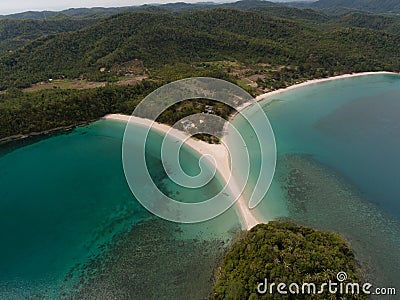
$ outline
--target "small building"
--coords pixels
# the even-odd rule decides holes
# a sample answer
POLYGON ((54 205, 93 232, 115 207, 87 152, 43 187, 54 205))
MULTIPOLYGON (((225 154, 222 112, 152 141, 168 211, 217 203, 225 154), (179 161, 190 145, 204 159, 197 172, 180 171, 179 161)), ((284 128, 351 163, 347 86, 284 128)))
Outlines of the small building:
POLYGON ((185 129, 194 128, 195 126, 196 125, 192 122, 188 120, 184 120, 180 122, 183 124, 183 125, 185 129))
POLYGON ((205 108, 205 113, 212 114, 214 113, 214 106, 210 105, 206 105, 205 108))

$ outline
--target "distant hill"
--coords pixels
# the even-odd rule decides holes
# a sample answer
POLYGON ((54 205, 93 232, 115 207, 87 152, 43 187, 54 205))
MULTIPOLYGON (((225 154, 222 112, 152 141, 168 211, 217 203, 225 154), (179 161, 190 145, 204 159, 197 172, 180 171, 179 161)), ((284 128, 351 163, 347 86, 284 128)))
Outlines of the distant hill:
POLYGON ((243 9, 247 9, 255 7, 269 7, 280 6, 281 4, 268 1, 260 0, 241 0, 243 1, 239 1, 231 3, 220 4, 218 5, 219 7, 232 8, 243 9))
POLYGON ((148 5, 112 8, 104 8, 100 7, 90 8, 72 8, 59 12, 49 11, 35 12, 31 11, 4 16, 0 16, 0 56, 7 51, 14 51, 37 38, 52 34, 77 30, 93 23, 101 19, 107 18, 113 15, 130 12, 137 12, 139 11, 157 13, 185 13, 200 10, 206 10, 220 8, 231 8, 261 12, 266 15, 284 18, 301 19, 313 21, 321 21, 328 17, 320 12, 309 9, 300 9, 292 7, 280 5, 272 2, 260 0, 245 0, 232 3, 217 4, 210 2, 206 2, 191 4, 182 2, 163 4, 165 5, 148 5))
POLYGON ((264 14, 264 15, 283 18, 288 19, 295 19, 306 20, 316 22, 322 22, 331 19, 331 17, 327 15, 320 11, 309 9, 310 8, 303 9, 287 6, 276 5, 274 6, 265 6, 249 8, 248 10, 264 14))
POLYGON ((77 30, 96 22, 97 20, 92 18, 88 19, 79 19, 67 18, 63 15, 58 14, 49 19, 45 20, 33 19, 24 19, 20 20, 16 19, 0 19, 0 55, 1 55, 8 51, 13 51, 23 46, 37 38, 47 35, 77 30))
POLYGON ((109 8, 100 8, 102 7, 94 8, 73 8, 60 11, 30 11, 0 16, 0 19, 46 19, 51 18, 59 14, 62 14, 66 16, 73 17, 78 17, 83 18, 81 17, 98 16, 109 16, 111 15, 125 12, 138 10, 139 6, 133 6, 131 7, 109 8))
POLYGON ((100 67, 110 69, 116 64, 121 64, 136 59, 143 61, 145 66, 156 73, 165 66, 179 63, 190 65, 202 62, 222 60, 279 65, 291 65, 298 69, 297 73, 319 76, 328 72, 379 70, 398 70, 400 63, 400 35, 364 28, 354 28, 337 24, 308 23, 301 20, 290 20, 268 16, 262 12, 242 11, 234 9, 215 9, 178 14, 142 12, 120 14, 111 17, 77 31, 48 36, 36 40, 15 52, 0 57, 0 89, 12 86, 23 87, 39 81, 60 77, 77 78, 81 76, 94 81, 108 74, 99 72, 100 67))
POLYGON ((161 5, 155 4, 136 6, 116 7, 106 8, 102 7, 86 8, 74 8, 63 10, 59 12, 55 11, 30 11, 8 15, 0 16, 0 19, 4 18, 19 19, 47 19, 55 16, 60 13, 70 17, 108 17, 116 14, 128 12, 142 11, 165 12, 169 11, 178 12, 186 12, 198 10, 221 8, 233 8, 247 10, 257 8, 275 8, 291 6, 292 7, 313 9, 332 14, 344 14, 352 12, 387 13, 396 14, 400 14, 400 0, 330 0, 308 1, 278 2, 259 0, 242 0, 237 2, 227 3, 201 2, 197 3, 188 3, 182 2, 163 4, 161 5))
POLYGON ((400 14, 400 0, 320 0, 313 3, 309 4, 309 7, 320 10, 339 13, 343 13, 353 11, 360 11, 374 13, 385 13, 400 14))
POLYGON ((60 13, 70 17, 99 17, 101 16, 106 17, 120 13, 140 11, 157 11, 159 12, 164 11, 185 12, 199 10, 219 8, 235 8, 244 10, 256 7, 270 7, 281 6, 281 4, 262 0, 244 0, 235 2, 219 4, 211 2, 187 3, 183 2, 169 3, 160 5, 156 4, 136 6, 116 7, 106 8, 102 7, 86 8, 74 8, 63 10, 59 12, 53 11, 31 11, 7 15, 0 16, 0 18, 17 19, 44 19, 53 17, 60 13))
POLYGON ((400 16, 377 15, 375 14, 351 13, 343 16, 335 20, 335 24, 339 24, 342 26, 350 27, 367 28, 377 30, 381 30, 393 33, 399 35, 400 33, 400 16))
POLYGON ((0 18, 15 19, 43 19, 50 18, 58 14, 58 12, 54 11, 28 11, 24 12, 6 15, 1 15, 0 18))

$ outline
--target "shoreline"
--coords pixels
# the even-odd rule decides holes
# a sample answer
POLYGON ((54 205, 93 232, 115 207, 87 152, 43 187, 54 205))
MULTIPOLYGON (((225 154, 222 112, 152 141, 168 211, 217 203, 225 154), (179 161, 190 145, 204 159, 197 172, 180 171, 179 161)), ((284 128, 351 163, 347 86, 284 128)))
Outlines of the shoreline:
POLYGON ((260 95, 254 98, 258 102, 268 98, 272 96, 278 95, 285 92, 299 88, 304 87, 315 84, 325 82, 336 80, 344 79, 363 76, 374 75, 400 75, 400 73, 385 71, 381 71, 377 72, 365 72, 346 74, 329 77, 316 79, 307 80, 307 81, 289 86, 285 88, 283 88, 263 94, 260 95))
MULTIPOLYGON (((302 82, 291 85, 287 87, 265 93, 254 97, 255 101, 258 102, 262 101, 285 92, 308 86, 315 84, 336 80, 344 79, 363 76, 376 75, 400 75, 400 73, 387 71, 379 71, 375 72, 367 72, 353 73, 334 76, 323 78, 312 79, 302 82)), ((237 112, 242 110, 254 104, 254 102, 246 102, 237 108, 237 111, 232 114, 229 119, 230 121, 237 113, 237 112)))
POLYGON ((54 128, 37 132, 33 132, 26 134, 18 134, 2 138, 0 138, 0 145, 17 141, 24 140, 31 138, 50 135, 51 134, 56 134, 60 132, 67 132, 72 130, 76 128, 77 127, 88 125, 98 120, 99 119, 93 119, 88 121, 84 121, 71 125, 67 125, 54 128))
MULTIPOLYGON (((174 129, 168 125, 152 121, 148 119, 119 114, 110 114, 103 117, 103 119, 114 120, 124 122, 132 122, 137 125, 149 127, 164 134, 169 133, 173 137, 178 139, 185 140, 185 144, 200 155, 211 155, 215 160, 217 165, 216 167, 225 184, 228 182, 230 174, 230 157, 226 147, 224 145, 224 138, 221 139, 222 144, 209 144, 203 141, 190 138, 184 132, 174 129)), ((260 95, 254 98, 257 103, 264 100, 280 94, 289 91, 315 84, 329 81, 349 78, 363 76, 385 74, 390 74, 399 75, 400 73, 381 71, 383 72, 367 72, 347 74, 325 78, 315 79, 310 80, 297 84, 260 95)), ((264 223, 259 216, 248 208, 246 199, 241 195, 235 204, 236 211, 241 221, 242 226, 247 230, 249 230, 258 224, 264 223)), ((237 108, 236 112, 229 117, 229 120, 232 120, 238 112, 254 104, 254 102, 248 102, 237 108)))
MULTIPOLYGON (((110 114, 103 117, 103 119, 108 120, 120 121, 125 123, 129 122, 141 126, 150 128, 166 135, 167 133, 171 137, 185 142, 183 143, 201 156, 208 155, 213 157, 216 163, 216 168, 223 181, 223 185, 227 183, 230 177, 230 156, 228 150, 224 145, 224 141, 220 144, 209 144, 203 141, 192 138, 185 133, 179 130, 173 128, 168 125, 142 118, 119 114, 110 114)), ((247 231, 258 224, 262 223, 250 210, 247 206, 246 200, 241 194, 234 205, 234 206, 239 217, 242 225, 247 231)), ((234 196, 235 193, 231 191, 234 196)))
MULTIPOLYGON (((224 138, 221 139, 222 144, 209 144, 205 142, 188 137, 184 132, 174 129, 170 132, 173 137, 185 140, 185 145, 197 152, 200 156, 205 155, 210 155, 214 157, 217 164, 217 170, 225 184, 229 180, 230 170, 230 157, 224 142, 224 138)), ((125 122, 131 121, 138 125, 148 127, 152 125, 152 128, 164 134, 166 134, 171 128, 169 125, 163 124, 146 119, 136 117, 132 117, 128 115, 116 114, 110 114, 98 119, 81 122, 77 124, 50 129, 42 132, 37 132, 26 134, 16 135, 0 139, 0 145, 10 142, 25 139, 31 137, 39 136, 66 130, 71 130, 76 127, 89 124, 100 119, 107 119, 125 122)), ((258 102, 268 99, 272 101, 272 97, 282 93, 311 85, 324 82, 361 76, 376 75, 384 74, 391 75, 400 75, 400 73, 383 71, 377 72, 367 72, 346 74, 324 78, 314 79, 308 80, 304 82, 296 84, 260 95, 254 98, 258 102)), ((261 216, 258 216, 256 212, 249 209, 243 196, 240 196, 234 206, 237 213, 241 221, 242 226, 248 230, 258 224, 263 223, 261 216)), ((238 112, 254 104, 254 101, 245 103, 237 108, 237 111, 229 117, 228 121, 232 120, 238 112)))

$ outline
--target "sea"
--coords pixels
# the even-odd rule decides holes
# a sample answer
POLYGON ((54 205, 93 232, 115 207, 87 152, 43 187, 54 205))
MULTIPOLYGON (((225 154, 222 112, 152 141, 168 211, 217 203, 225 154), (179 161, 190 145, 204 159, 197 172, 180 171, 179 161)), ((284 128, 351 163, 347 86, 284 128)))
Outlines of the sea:
MULTIPOLYGON (((395 287, 399 292, 400 265, 400 74, 374 74, 321 82, 287 91, 269 97, 260 102, 262 109, 250 106, 246 112, 252 122, 266 114, 274 131, 278 156, 274 179, 270 189, 259 206, 253 210, 264 221, 275 219, 290 220, 319 229, 337 232, 346 239, 354 251, 363 276, 366 281, 377 287, 395 287)), ((239 115, 232 122, 245 138, 251 161, 259 161, 263 157, 268 160, 268 154, 259 152, 261 141, 255 136, 248 121, 239 115)), ((255 181, 259 173, 258 167, 252 167, 249 181, 255 181)))
MULTIPOLYGON (((210 293, 215 271, 226 248, 241 230, 241 225, 233 207, 215 219, 197 224, 178 224, 162 220, 148 212, 134 197, 125 179, 121 157, 125 123, 111 120, 101 120, 86 126, 80 127, 68 133, 62 133, 32 141, 23 141, 2 147, 0 157, 0 299, 188 299, 205 299, 210 293)), ((167 177, 161 161, 161 146, 164 136, 156 131, 151 131, 146 146, 146 161, 149 172, 157 186, 165 193, 177 201, 189 200, 195 202, 210 198, 221 190, 222 184, 218 178, 214 178, 204 187, 193 190, 181 188, 167 177)), ((182 167, 186 173, 195 175, 200 171, 198 162, 199 156, 190 148, 184 146, 180 151, 182 167)), ((139 136, 147 131, 139 125, 129 141, 133 145, 141 146, 139 136)))
MULTIPOLYGON (((213 220, 195 224, 176 224, 153 216, 135 199, 126 182, 121 161, 122 142, 125 126, 121 121, 101 120, 69 131, 0 146, 0 299, 204 299, 209 295, 214 275, 223 254, 242 228, 234 206, 213 220)), ((273 182, 268 192, 254 213, 265 222, 275 219, 290 220, 322 230, 329 230, 341 234, 354 250, 358 264, 365 280, 377 287, 395 287, 400 291, 400 172, 400 75, 379 74, 327 81, 287 91, 260 101, 261 109, 245 108, 252 120, 267 115, 275 134, 278 159, 273 182)), ((146 160, 149 172, 160 190, 179 201, 204 201, 220 191, 223 183, 217 176, 204 187, 193 190, 181 188, 168 178, 161 161, 162 134, 151 130, 146 149, 146 160)), ((260 143, 248 123, 239 114, 232 121, 246 142, 251 162, 250 182, 255 182, 259 173, 260 143)), ((192 175, 199 173, 198 154, 188 147, 182 147, 180 160, 186 172, 192 175)), ((235 142, 228 140, 228 146, 234 152, 235 142)), ((146 129, 137 125, 138 137, 146 129)), ((239 162, 232 165, 241 167, 239 162)))

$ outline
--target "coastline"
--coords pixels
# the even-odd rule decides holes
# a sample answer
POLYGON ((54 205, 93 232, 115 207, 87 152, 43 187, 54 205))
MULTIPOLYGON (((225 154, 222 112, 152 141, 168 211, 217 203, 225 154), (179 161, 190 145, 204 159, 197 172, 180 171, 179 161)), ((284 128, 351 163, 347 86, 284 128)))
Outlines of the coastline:
POLYGON ((385 75, 383 74, 392 75, 399 75, 400 73, 385 71, 381 71, 377 72, 366 72, 346 74, 335 76, 325 78, 313 79, 284 88, 280 89, 257 96, 255 99, 258 102, 268 98, 272 96, 278 95, 284 92, 285 92, 299 88, 304 87, 315 84, 329 81, 336 80, 351 78, 355 77, 373 75, 385 75))
MULTIPOLYGON (((273 91, 268 92, 257 96, 254 98, 256 102, 259 102, 288 91, 289 91, 315 84, 336 80, 345 79, 355 77, 373 75, 400 75, 400 73, 387 71, 379 71, 377 72, 365 72, 346 74, 329 77, 323 78, 312 79, 283 88, 273 91)), ((237 113, 237 112, 242 110, 254 104, 254 102, 246 102, 237 108, 237 111, 230 116, 231 120, 237 113)))
POLYGON ((33 137, 38 137, 56 133, 64 131, 65 132, 67 132, 76 128, 76 127, 83 126, 87 125, 93 122, 97 121, 97 119, 93 119, 88 121, 84 121, 71 125, 62 126, 42 131, 38 132, 33 132, 26 134, 19 134, 2 138, 0 138, 0 145, 11 142, 27 139, 33 137))
MULTIPOLYGON (((124 122, 130 122, 140 126, 150 127, 153 129, 165 134, 169 133, 172 137, 185 141, 185 144, 198 153, 200 156, 205 155, 210 155, 214 158, 217 165, 216 167, 225 184, 228 182, 230 175, 230 157, 227 149, 224 145, 224 139, 221 140, 222 144, 209 144, 203 141, 190 138, 183 132, 172 128, 168 125, 152 121, 148 119, 119 114, 109 114, 102 118, 105 119, 114 120, 124 122)), ((255 97, 256 102, 264 100, 288 91, 319 83, 362 76, 385 74, 392 74, 399 75, 400 73, 381 71, 383 72, 368 72, 347 74, 331 77, 310 80, 284 88, 263 94, 255 97)), ((243 226, 246 230, 249 230, 258 224, 263 223, 254 211, 253 213, 247 206, 245 198, 241 195, 235 204, 235 208, 243 226)), ((247 102, 238 108, 236 112, 230 116, 229 121, 240 111, 254 104, 254 102, 247 102)))
MULTIPOLYGON (((201 155, 207 154, 214 157, 217 164, 217 170, 225 183, 228 181, 230 173, 230 158, 226 147, 222 144, 209 144, 205 142, 191 138, 187 139, 187 136, 182 132, 174 129, 171 133, 179 139, 183 138, 186 145, 201 155)), ((394 72, 380 71, 382 72, 367 72, 347 74, 325 78, 315 79, 310 80, 260 95, 255 98, 256 102, 268 99, 272 102, 272 97, 288 91, 318 83, 361 76, 385 74, 392 75, 400 75, 400 73, 394 72)), ((235 208, 243 227, 248 230, 258 224, 263 223, 262 218, 253 210, 252 212, 247 206, 246 201, 241 195, 235 204, 235 208)), ((0 139, 0 144, 7 143, 16 140, 20 140, 28 138, 57 132, 65 130, 67 131, 79 126, 86 125, 99 119, 97 119, 82 122, 75 124, 51 129, 41 132, 37 132, 26 134, 17 135, 0 139)), ((138 125, 148 127, 152 125, 152 128, 165 134, 169 131, 171 127, 167 125, 140 118, 132 118, 131 121, 138 125)), ((131 117, 127 115, 117 114, 109 114, 102 119, 110 119, 124 122, 128 122, 131 117)), ((237 111, 230 116, 229 120, 233 119, 237 112, 253 104, 255 101, 248 102, 237 108, 237 111)), ((224 143, 224 137, 221 142, 224 143)))
MULTIPOLYGON (((128 122, 145 127, 151 127, 152 129, 164 134, 167 134, 173 138, 184 141, 185 145, 189 147, 201 156, 205 155, 209 155, 213 157, 216 163, 216 168, 225 184, 229 181, 231 171, 230 170, 230 155, 222 139, 222 144, 209 144, 203 141, 191 138, 183 132, 173 128, 168 125, 160 123, 147 119, 131 116, 119 114, 110 114, 103 117, 103 119, 123 122, 127 123, 128 122)), ((247 231, 258 224, 262 223, 250 210, 247 206, 246 200, 241 194, 235 204, 235 208, 243 226, 247 231)), ((233 195, 237 194, 240 191, 231 191, 233 195)))

